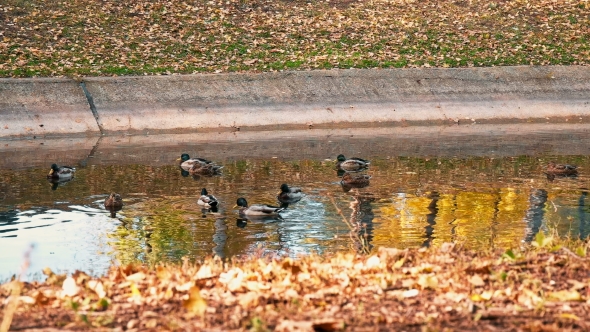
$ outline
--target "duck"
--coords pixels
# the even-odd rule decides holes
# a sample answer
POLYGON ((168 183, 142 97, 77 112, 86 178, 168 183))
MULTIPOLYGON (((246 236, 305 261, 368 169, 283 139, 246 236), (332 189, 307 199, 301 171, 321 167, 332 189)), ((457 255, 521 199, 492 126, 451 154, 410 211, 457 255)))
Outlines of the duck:
POLYGON ((224 167, 212 164, 202 164, 196 163, 188 170, 190 174, 204 175, 211 176, 219 174, 219 171, 224 167))
POLYGON ((119 194, 115 193, 112 193, 105 199, 104 203, 104 207, 111 212, 111 218, 115 218, 116 214, 116 210, 117 211, 121 210, 123 206, 123 202, 122 198, 119 194))
POLYGON ((578 173, 577 169, 578 167, 574 165, 564 164, 558 164, 552 161, 548 163, 545 173, 549 175, 559 175, 564 176, 577 175, 578 173))
POLYGON ((354 157, 352 158, 348 158, 348 159, 343 155, 341 154, 337 156, 337 162, 336 167, 339 169, 347 171, 356 171, 361 170, 366 168, 370 166, 370 161, 363 159, 354 157))
POLYGON ((73 176, 75 172, 75 168, 67 166, 59 166, 55 163, 51 165, 51 168, 47 176, 47 178, 52 179, 64 180, 71 179, 73 176))
POLYGON ((345 191, 349 191, 352 188, 361 188, 365 187, 369 185, 371 176, 364 174, 353 174, 346 172, 342 177, 340 182, 343 187, 345 191))
POLYGON ((203 206, 206 208, 213 208, 217 207, 218 203, 217 199, 212 195, 208 194, 206 188, 202 188, 201 193, 201 195, 197 202, 198 204, 203 206))
POLYGON ((112 193, 105 199, 104 206, 107 209, 111 209, 122 208, 123 206, 123 201, 121 195, 120 195, 116 193, 112 193))
POLYGON ((300 188, 294 187, 289 187, 287 184, 283 183, 280 188, 281 192, 278 194, 277 198, 280 202, 284 204, 295 203, 299 201, 304 195, 301 190, 300 188))
POLYGON ((242 216, 278 216, 280 212, 284 211, 284 208, 263 204, 257 204, 249 206, 245 198, 241 197, 237 199, 236 206, 233 208, 239 207, 239 214, 242 216))
POLYGON ((184 153, 179 156, 181 157, 175 160, 180 163, 180 167, 184 169, 189 169, 195 165, 195 164, 204 165, 213 164, 212 161, 207 160, 203 158, 190 158, 189 154, 185 153, 184 153))

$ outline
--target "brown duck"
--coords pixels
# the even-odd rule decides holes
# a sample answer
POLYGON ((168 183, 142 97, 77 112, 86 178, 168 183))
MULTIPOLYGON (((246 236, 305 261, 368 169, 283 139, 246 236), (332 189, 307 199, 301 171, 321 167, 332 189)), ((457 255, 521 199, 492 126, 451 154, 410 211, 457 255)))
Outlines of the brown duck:
POLYGON ((189 173, 195 175, 202 175, 211 176, 219 174, 220 170, 224 167, 223 166, 219 166, 212 164, 207 164, 203 165, 203 164, 196 163, 189 169, 189 173))
POLYGON ((556 163, 552 161, 548 163, 545 173, 549 175, 560 176, 566 176, 577 175, 578 173, 577 169, 578 167, 574 165, 564 164, 556 164, 556 163))
POLYGON ((115 193, 111 193, 105 200, 104 205, 105 209, 109 210, 111 213, 111 218, 115 218, 116 214, 116 211, 120 211, 121 210, 123 206, 123 202, 122 198, 119 194, 115 193))

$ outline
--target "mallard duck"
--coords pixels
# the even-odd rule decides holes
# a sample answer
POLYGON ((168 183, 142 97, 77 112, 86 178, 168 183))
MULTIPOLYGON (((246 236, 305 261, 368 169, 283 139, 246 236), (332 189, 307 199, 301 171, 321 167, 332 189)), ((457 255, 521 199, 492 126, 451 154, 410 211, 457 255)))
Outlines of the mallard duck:
POLYGON ((292 187, 290 187, 286 184, 282 184, 280 188, 281 192, 278 194, 277 199, 282 203, 295 203, 299 201, 304 195, 301 190, 300 188, 292 187))
POLYGON ((578 166, 566 164, 556 164, 556 163, 552 161, 548 163, 545 173, 551 175, 564 175, 562 176, 576 175, 578 174, 577 167, 578 166))
POLYGON ((46 178, 63 180, 72 178, 75 172, 75 168, 66 166, 59 166, 55 163, 51 165, 51 168, 46 178))
POLYGON ((212 208, 217 207, 218 203, 217 199, 212 195, 209 195, 206 189, 207 188, 202 188, 201 193, 201 195, 197 203, 200 205, 202 205, 207 208, 212 208))
POLYGON ((115 193, 112 193, 105 199, 104 203, 104 207, 111 212, 111 218, 115 218, 116 214, 116 210, 117 211, 121 210, 123 206, 123 202, 122 198, 119 194, 115 193))
POLYGON ((111 209, 122 208, 123 206, 123 202, 122 198, 119 194, 115 193, 112 193, 105 199, 104 206, 107 209, 111 209))
POLYGON ((212 164, 212 162, 203 158, 190 158, 190 157, 187 153, 183 153, 180 158, 176 159, 180 164, 180 166, 184 169, 188 169, 192 168, 195 164, 204 165, 212 164))
POLYGON ((346 173, 341 177, 341 182, 342 186, 344 186, 354 188, 361 188, 365 187, 369 185, 371 176, 370 176, 366 174, 358 174, 346 173))
POLYGON ((204 165, 196 163, 189 169, 189 173, 192 174, 204 175, 211 176, 219 174, 219 172, 223 167, 224 166, 219 166, 212 164, 206 164, 204 165))
POLYGON ((280 212, 284 210, 284 208, 262 204, 257 204, 249 206, 245 198, 238 198, 236 205, 234 208, 239 207, 239 214, 242 216, 277 216, 280 212))
POLYGON ((341 154, 337 156, 337 165, 336 163, 337 168, 347 171, 355 171, 364 169, 370 166, 370 161, 366 160, 359 158, 351 158, 347 159, 344 155, 341 154))

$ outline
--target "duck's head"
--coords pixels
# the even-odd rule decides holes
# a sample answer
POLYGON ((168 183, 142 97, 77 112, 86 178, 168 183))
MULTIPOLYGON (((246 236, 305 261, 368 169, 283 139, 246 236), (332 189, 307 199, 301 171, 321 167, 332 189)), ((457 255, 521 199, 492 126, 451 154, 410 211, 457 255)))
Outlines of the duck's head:
POLYGON ((182 162, 186 161, 190 159, 190 157, 187 153, 183 153, 183 155, 182 153, 179 159, 177 159, 177 161, 181 161, 182 162))
POLYGON ((54 172, 58 172, 59 170, 59 169, 58 165, 54 163, 54 164, 51 165, 51 168, 48 175, 52 175, 54 172))
POLYGON ((341 162, 346 160, 345 156, 341 154, 337 156, 337 160, 341 162))
POLYGON ((202 188, 201 193, 202 196, 208 195, 208 193, 206 189, 207 188, 202 188))
POLYGON ((241 197, 242 198, 238 198, 236 203, 236 207, 248 207, 248 203, 247 203, 246 199, 241 197))
POLYGON ((287 184, 282 184, 280 188, 282 193, 287 192, 289 192, 289 188, 287 184))

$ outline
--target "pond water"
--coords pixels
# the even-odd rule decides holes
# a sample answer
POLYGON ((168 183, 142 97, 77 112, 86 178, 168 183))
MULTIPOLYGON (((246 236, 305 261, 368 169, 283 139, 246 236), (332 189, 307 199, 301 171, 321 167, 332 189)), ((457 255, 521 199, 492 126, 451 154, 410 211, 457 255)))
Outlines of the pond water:
POLYGON ((149 264, 180 261, 184 256, 194 259, 215 255, 225 258, 248 255, 291 255, 356 250, 370 250, 382 246, 402 248, 439 245, 449 241, 459 241, 470 247, 513 248, 533 239, 537 231, 557 232, 562 236, 586 238, 590 232, 590 210, 587 205, 588 171, 590 167, 590 133, 588 125, 532 124, 528 125, 482 125, 439 127, 400 127, 283 131, 121 136, 57 139, 0 141, 0 281, 19 271, 25 250, 34 244, 26 278, 39 278, 44 267, 63 272, 79 269, 96 274, 103 273, 109 265, 139 261, 149 264), (277 204, 276 197, 282 183, 303 188, 306 196, 281 214, 281 218, 241 220, 233 207, 238 197, 244 197, 251 203, 277 204), (369 187, 344 191, 334 166, 336 155, 341 154, 371 159, 371 167, 365 172, 372 176, 369 187), (213 160, 224 167, 221 176, 193 177, 182 173, 175 160, 184 152, 213 160), (550 160, 579 165, 580 173, 578 177, 548 179, 542 171, 550 160), (54 186, 45 178, 52 162, 75 166, 77 170, 73 180, 54 186), (218 213, 203 212, 197 202, 202 187, 220 200, 218 213), (112 218, 102 205, 109 192, 121 193, 126 206, 112 218))

